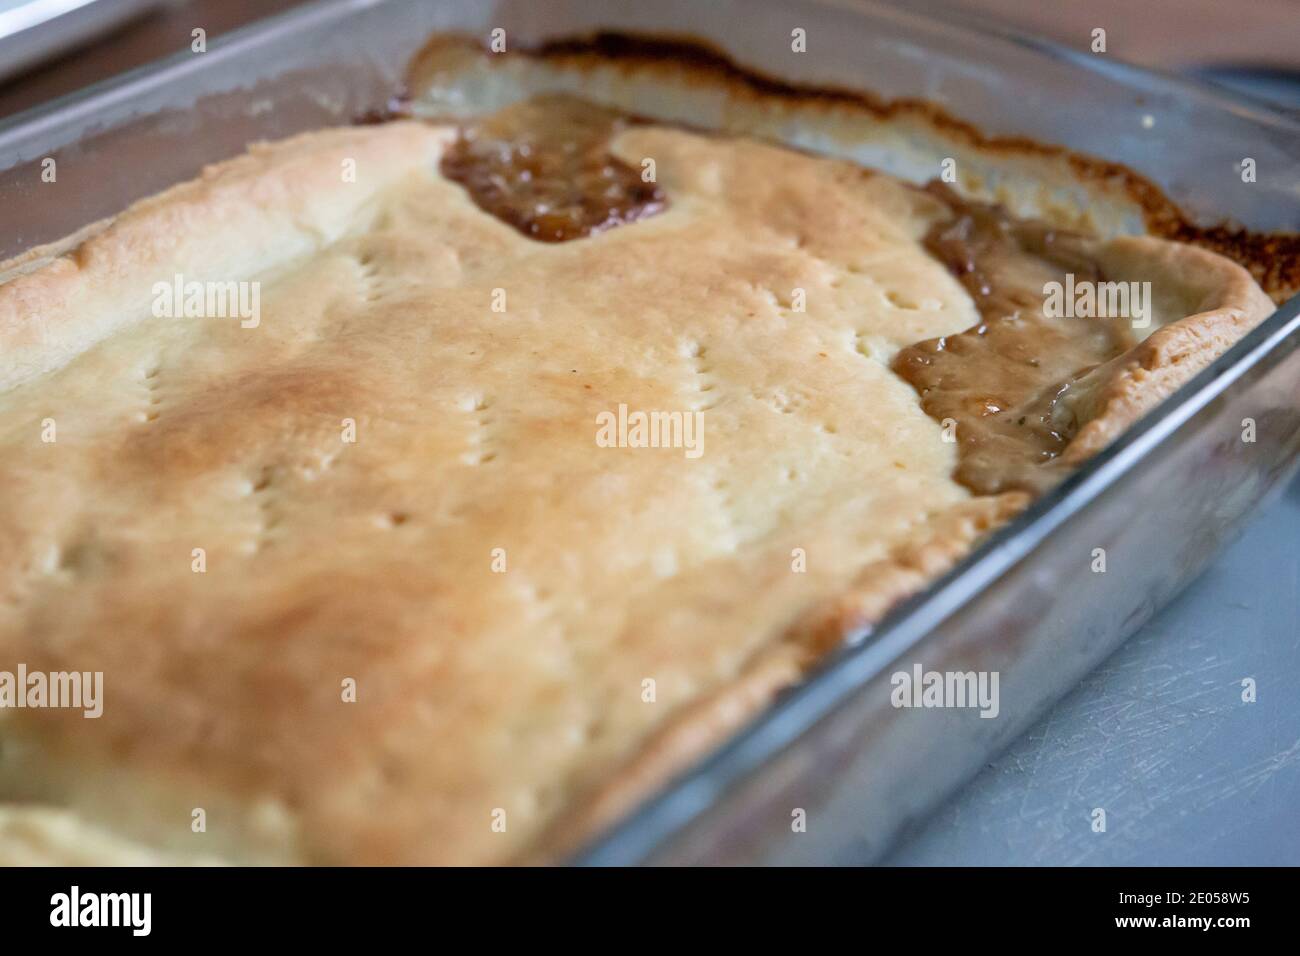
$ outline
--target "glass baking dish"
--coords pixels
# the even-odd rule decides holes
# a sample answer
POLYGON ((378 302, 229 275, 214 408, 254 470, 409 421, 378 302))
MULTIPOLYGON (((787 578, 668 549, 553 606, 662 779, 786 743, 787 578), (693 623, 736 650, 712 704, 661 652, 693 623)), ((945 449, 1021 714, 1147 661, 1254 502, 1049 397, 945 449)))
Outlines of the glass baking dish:
MULTIPOLYGON (((666 786, 642 807, 572 859, 576 863, 803 862, 877 858, 906 823, 925 813, 1020 732, 1195 576, 1258 504, 1295 472, 1300 448, 1300 301, 1294 299, 1165 404, 923 593, 895 610, 866 640, 838 652, 719 751, 666 786), (889 706, 889 675, 919 663, 927 670, 985 670, 1001 674, 1001 714, 987 721, 972 710, 896 709, 889 706), (1096 547, 1107 550, 1107 573, 1089 569, 1096 547), (1241 442, 1244 419, 1255 422, 1255 442, 1241 442)), ((218 39, 202 55, 187 52, 0 123, 0 259, 63 236, 243 150, 248 142, 346 122, 383 108, 400 85, 404 66, 431 33, 457 31, 483 36, 500 26, 515 45, 602 28, 687 35, 706 40, 755 70, 788 79, 932 100, 989 133, 1026 136, 1127 164, 1153 179, 1199 222, 1230 218, 1258 230, 1300 227, 1300 122, 1184 81, 1141 71, 1109 60, 985 30, 926 2, 907 9, 838 0, 673 0, 648 4, 577 0, 499 2, 324 0, 218 39), (808 31, 808 56, 772 58, 796 27, 808 31), (1261 171, 1255 183, 1243 183, 1237 171, 1247 155, 1261 171), (41 180, 46 158, 57 161, 57 187, 41 180)))

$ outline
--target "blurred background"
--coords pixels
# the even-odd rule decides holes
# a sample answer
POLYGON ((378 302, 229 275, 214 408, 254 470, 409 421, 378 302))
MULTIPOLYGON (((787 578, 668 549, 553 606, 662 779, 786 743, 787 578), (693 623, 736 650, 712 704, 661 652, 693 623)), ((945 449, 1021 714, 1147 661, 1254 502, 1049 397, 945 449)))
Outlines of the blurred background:
MULTIPOLYGON (((1094 27, 1107 29, 1107 54, 1129 61, 1171 71, 1186 71, 1291 108, 1300 108, 1300 56, 1295 39, 1300 35, 1300 0, 1085 0, 926 0, 921 6, 996 23, 1087 50, 1094 27)), ((189 46, 193 28, 202 26, 209 40, 249 22, 301 4, 304 0, 0 0, 0 119, 189 46)))

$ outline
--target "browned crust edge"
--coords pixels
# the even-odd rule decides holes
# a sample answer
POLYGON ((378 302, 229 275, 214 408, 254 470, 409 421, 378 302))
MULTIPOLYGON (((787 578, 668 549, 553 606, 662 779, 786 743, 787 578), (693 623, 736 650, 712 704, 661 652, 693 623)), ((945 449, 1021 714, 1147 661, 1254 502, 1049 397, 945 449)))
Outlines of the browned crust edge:
MULTIPOLYGON (((598 65, 620 65, 629 70, 670 65, 676 74, 685 74, 705 85, 728 85, 758 96, 794 103, 849 108, 882 119, 909 115, 984 153, 1046 157, 1064 161, 1078 181, 1120 189, 1141 211, 1148 234, 1205 248, 1243 266, 1278 305, 1300 292, 1300 232, 1256 232, 1229 221, 1206 226, 1195 223, 1155 182, 1122 164, 1023 136, 988 134, 931 101, 915 97, 885 98, 868 91, 793 83, 739 64, 715 45, 691 36, 598 31, 587 34, 560 38, 513 50, 505 55, 582 68, 598 65)), ((489 52, 478 38, 462 34, 436 34, 414 55, 405 75, 405 90, 417 90, 441 52, 478 50, 484 57, 499 56, 489 52)), ((393 102, 398 110, 408 93, 393 102)))

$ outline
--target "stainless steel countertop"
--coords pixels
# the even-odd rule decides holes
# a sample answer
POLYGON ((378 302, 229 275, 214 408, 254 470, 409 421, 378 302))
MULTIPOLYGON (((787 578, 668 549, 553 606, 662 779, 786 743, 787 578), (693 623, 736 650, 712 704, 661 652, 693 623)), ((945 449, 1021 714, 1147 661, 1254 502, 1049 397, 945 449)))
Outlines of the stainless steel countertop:
POLYGON ((886 862, 897 865, 1300 865, 1300 480, 1250 523, 1242 537, 1199 579, 1043 719, 895 850, 886 862), (1242 678, 1256 679, 1257 702, 1242 703, 1242 678), (1091 815, 1098 806, 1106 811, 1106 833, 1093 833, 1091 815))

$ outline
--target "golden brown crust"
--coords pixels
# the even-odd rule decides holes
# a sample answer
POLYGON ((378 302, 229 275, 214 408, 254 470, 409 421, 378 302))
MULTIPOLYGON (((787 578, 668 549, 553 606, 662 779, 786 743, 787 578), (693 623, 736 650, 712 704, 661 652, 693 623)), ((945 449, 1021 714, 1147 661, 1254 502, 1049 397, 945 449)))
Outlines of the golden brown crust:
MULTIPOLYGON (((884 176, 759 144, 648 126, 623 134, 615 149, 630 164, 653 155, 673 205, 667 213, 586 241, 542 248, 483 214, 435 170, 449 130, 402 123, 301 136, 215 167, 63 247, 0 266, 0 445, 0 666, 104 671, 110 704, 98 722, 60 711, 1 712, 0 796, 76 813, 77 823, 171 858, 322 862, 499 862, 568 849, 737 728, 843 636, 869 626, 1025 504, 1022 495, 975 499, 952 481, 953 451, 888 364, 899 346, 973 324, 971 301, 919 244, 940 205, 884 176), (148 317, 151 284, 179 271, 188 278, 262 281, 264 314, 259 328, 148 317), (670 449, 596 449, 594 416, 623 402, 634 409, 704 411, 710 424, 700 466, 670 449), (212 841, 189 830, 194 806, 210 809, 212 841), (362 440, 340 445, 341 420, 358 423, 362 440), (40 444, 44 417, 59 422, 58 444, 40 444), (357 680, 358 704, 340 702, 343 679, 357 680), (205 548, 208 570, 192 571, 192 547, 205 548), (489 306, 498 288, 510 294, 504 313, 489 306), (808 294, 807 312, 792 309, 792 289, 808 294), (510 570, 490 569, 498 545, 510 570), (357 182, 339 177, 352 159, 357 182)), ((1162 330, 1080 396, 1089 454, 1267 306, 1241 269, 1216 259, 1184 265, 1179 248, 1137 239, 1116 261, 1150 262, 1171 289, 1198 302, 1198 314, 1162 330)), ((63 827, 41 809, 21 828, 63 827)))
MULTIPOLYGON (((974 313, 957 285, 918 245, 938 204, 888 179, 771 147, 649 127, 624 132, 616 146, 629 163, 653 154, 673 205, 663 215, 580 242, 545 247, 485 215, 436 171, 447 131, 411 123, 303 136, 209 171, 202 182, 133 208, 76 248, 0 286, 0 308, 21 319, 4 333, 27 349, 0 396, 0 582, 0 662, 37 669, 103 671, 108 701, 98 721, 63 711, 0 711, 7 746, 0 791, 38 806, 66 807, 126 840, 187 857, 316 862, 500 862, 522 852, 684 706, 741 718, 777 683, 745 669, 797 614, 969 496, 951 481, 952 451, 886 363, 901 344, 971 323, 974 313), (262 323, 249 330, 226 318, 162 319, 148 315, 153 280, 201 266, 203 275, 262 282, 262 323), (679 449, 597 448, 596 415, 619 407, 704 414, 708 427, 698 463, 679 449), (269 249, 280 234, 293 254, 247 263, 240 244, 269 249), (45 312, 61 311, 46 350, 30 334, 45 312), (358 159, 358 183, 335 185, 341 160, 358 159), (192 807, 208 809, 207 833, 190 833, 192 807), (340 701, 342 680, 357 680, 358 704, 340 701), (188 259, 198 229, 212 256, 188 259), (57 443, 40 442, 45 418, 58 424, 57 443), (358 441, 341 443, 342 420, 356 422, 358 441), (496 288, 510 293, 505 312, 490 308, 496 288), (832 210, 811 216, 829 191, 840 195, 832 210), (794 288, 807 291, 807 312, 791 308, 794 288), (193 548, 205 549, 206 570, 193 571, 193 548), (495 809, 509 815, 505 833, 492 829, 495 809), (657 682, 655 700, 642 701, 643 681, 657 682), (491 570, 498 545, 509 570, 491 570)), ((704 720, 665 739, 716 741, 732 724, 704 720)))
POLYGON ((946 509, 926 522, 923 535, 896 548, 886 557, 863 568, 846 591, 809 610, 788 633, 786 641, 803 651, 805 665, 811 664, 849 635, 864 635, 896 604, 916 593, 956 564, 978 540, 1019 514, 1031 500, 1027 493, 1009 492, 1002 494, 975 498, 960 507, 946 509))
POLYGON ((60 242, 39 247, 0 265, 0 392, 56 367, 116 330, 132 311, 127 303, 138 301, 139 288, 178 273, 197 280, 273 270, 339 235, 367 215, 367 198, 429 157, 438 140, 419 124, 396 124, 377 130, 338 130, 325 140, 311 133, 274 144, 254 144, 247 155, 205 169, 200 177, 142 201, 113 219, 97 223, 60 242), (343 181, 344 162, 354 161, 362 172, 356 184, 343 181))

